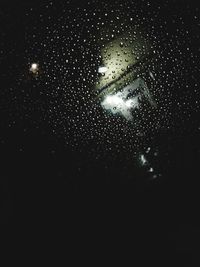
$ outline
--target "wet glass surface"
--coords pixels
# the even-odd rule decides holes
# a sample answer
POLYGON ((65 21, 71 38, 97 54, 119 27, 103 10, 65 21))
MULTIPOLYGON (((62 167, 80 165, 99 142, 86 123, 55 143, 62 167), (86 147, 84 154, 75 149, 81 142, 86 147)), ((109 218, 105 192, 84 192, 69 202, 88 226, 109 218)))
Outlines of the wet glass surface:
MULTIPOLYGON (((0 102, 0 141, 1 147, 3 216, 6 221, 23 213, 23 207, 31 206, 34 214, 48 203, 47 214, 55 202, 61 211, 72 198, 74 204, 79 198, 88 203, 97 201, 110 203, 110 199, 114 199, 116 203, 120 203, 127 212, 135 205, 148 214, 148 207, 156 217, 162 217, 170 237, 182 251, 181 237, 183 221, 184 213, 192 220, 184 228, 190 229, 197 220, 194 214, 199 204, 199 200, 200 124, 199 120, 200 108, 199 72, 200 46, 200 11, 198 3, 194 1, 124 1, 44 1, 14 1, 0 1, 0 57, 1 79, 0 102), (87 201, 87 194, 92 201, 87 201)), ((186 249, 195 246, 185 245, 186 249)), ((198 235, 198 226, 194 232, 198 235)))

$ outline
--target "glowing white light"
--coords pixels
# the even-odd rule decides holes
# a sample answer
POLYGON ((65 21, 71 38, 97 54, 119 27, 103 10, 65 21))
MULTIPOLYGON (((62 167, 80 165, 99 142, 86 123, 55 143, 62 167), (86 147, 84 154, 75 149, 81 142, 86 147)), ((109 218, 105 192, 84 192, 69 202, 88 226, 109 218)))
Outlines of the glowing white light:
POLYGON ((151 103, 153 105, 154 105, 154 101, 152 99, 149 91, 147 86, 145 82, 142 78, 137 78, 137 79, 132 82, 132 83, 125 87, 120 91, 114 94, 109 94, 105 97, 101 103, 101 106, 105 109, 110 111, 114 114, 118 113, 123 116, 128 120, 132 120, 133 116, 132 111, 140 108, 140 105, 141 99, 145 99, 151 103), (138 90, 138 92, 135 91, 138 90))
POLYGON ((31 72, 33 73, 37 73, 39 69, 39 65, 36 63, 32 63, 30 69, 31 72))
POLYGON ((105 66, 100 66, 98 70, 98 73, 106 73, 108 70, 109 69, 105 66))
POLYGON ((146 165, 147 164, 147 160, 143 154, 140 156, 140 160, 142 165, 146 165))
POLYGON ((34 69, 32 70, 37 69, 38 65, 39 64, 33 63, 31 66, 31 68, 34 69))
POLYGON ((125 104, 127 107, 128 108, 134 108, 138 106, 138 97, 135 97, 135 98, 127 100, 125 103, 125 104))
POLYGON ((132 102, 134 102, 130 99, 126 101, 125 104, 129 109, 132 105, 132 102))
POLYGON ((119 113, 123 116, 128 120, 131 120, 132 118, 131 110, 137 108, 139 108, 138 96, 132 98, 127 100, 126 98, 128 93, 126 92, 118 92, 118 93, 111 95, 106 96, 102 103, 101 104, 104 109, 109 110, 114 114, 119 113))
POLYGON ((151 149, 149 146, 146 151, 146 153, 149 153, 151 149))
POLYGON ((124 101, 117 95, 110 95, 104 100, 108 103, 107 104, 114 106, 121 105, 123 105, 124 101))
POLYGON ((131 109, 134 108, 138 107, 138 97, 136 97, 132 99, 126 100, 123 93, 122 92, 118 92, 117 94, 112 95, 108 95, 101 104, 105 109, 110 110, 113 114, 120 113, 128 120, 131 120, 132 118, 131 109))
POLYGON ((149 172, 153 172, 155 170, 151 167, 149 170, 149 172))

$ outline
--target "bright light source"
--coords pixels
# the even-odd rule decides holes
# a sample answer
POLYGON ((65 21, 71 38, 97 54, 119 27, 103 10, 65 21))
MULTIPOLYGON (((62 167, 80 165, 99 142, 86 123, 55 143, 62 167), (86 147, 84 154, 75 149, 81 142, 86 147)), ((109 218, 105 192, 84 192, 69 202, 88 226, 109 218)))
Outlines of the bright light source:
POLYGON ((153 172, 154 171, 152 167, 149 169, 149 172, 153 172))
POLYGON ((105 66, 100 66, 98 70, 98 73, 106 73, 108 70, 109 69, 105 66))
POLYGON ((37 69, 38 65, 39 64, 33 63, 31 66, 32 69, 37 69))
POLYGON ((118 92, 118 93, 110 95, 107 95, 101 103, 102 107, 106 109, 106 110, 110 110, 113 114, 119 113, 124 116, 127 120, 131 120, 132 118, 131 110, 137 108, 139 108, 138 97, 138 96, 135 97, 131 99, 127 100, 126 99, 127 96, 126 93, 122 92, 118 92))
POLYGON ((118 105, 123 105, 124 103, 124 101, 117 95, 108 95, 105 100, 108 104, 113 106, 118 105))
POLYGON ((131 108, 133 103, 134 102, 130 99, 126 101, 125 104, 128 108, 131 108))
POLYGON ((39 64, 35 63, 32 63, 30 69, 31 72, 33 73, 37 73, 39 69, 39 64))
POLYGON ((141 155, 140 156, 140 161, 142 165, 146 165, 147 164, 147 160, 143 154, 141 155))

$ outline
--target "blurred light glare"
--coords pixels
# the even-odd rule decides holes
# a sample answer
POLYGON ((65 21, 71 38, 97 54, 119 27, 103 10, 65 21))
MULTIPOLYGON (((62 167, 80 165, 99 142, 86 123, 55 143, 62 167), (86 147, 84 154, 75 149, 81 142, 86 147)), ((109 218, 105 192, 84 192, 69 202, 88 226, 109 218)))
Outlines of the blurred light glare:
POLYGON ((142 165, 146 165, 147 164, 147 160, 143 154, 141 155, 140 156, 140 160, 142 165))
POLYGON ((35 68, 36 70, 38 66, 37 63, 32 63, 31 67, 34 71, 35 68))
POLYGON ((36 63, 32 63, 30 69, 31 72, 35 74, 39 71, 39 65, 36 63))
POLYGON ((108 70, 109 69, 105 66, 100 66, 98 70, 98 73, 106 73, 108 70))

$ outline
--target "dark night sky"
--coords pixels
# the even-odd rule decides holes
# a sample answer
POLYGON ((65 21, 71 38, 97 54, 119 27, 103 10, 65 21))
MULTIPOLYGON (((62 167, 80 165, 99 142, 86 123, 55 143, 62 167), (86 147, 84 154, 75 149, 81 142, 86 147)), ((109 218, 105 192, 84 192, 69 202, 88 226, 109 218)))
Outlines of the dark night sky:
MULTIPOLYGON (((98 222, 100 217, 104 226, 107 219, 111 228, 121 218, 128 227, 138 229, 137 239, 141 241, 141 248, 145 247, 149 252, 152 244, 149 240, 154 239, 156 249, 163 255, 172 255, 178 263, 184 262, 190 266, 194 266, 198 249, 196 242, 200 229, 198 218, 199 202, 200 124, 199 119, 200 107, 199 82, 200 36, 200 8, 197 2, 184 0, 154 1, 111 1, 107 5, 105 1, 60 1, 58 5, 57 1, 19 1, 0 1, 0 66, 1 72, 0 109, 1 211, 0 215, 2 224, 14 223, 21 220, 37 222, 51 218, 73 222, 77 219, 85 222, 91 218, 98 222), (135 115, 136 127, 119 116, 107 114, 94 99, 93 86, 97 79, 97 69, 99 64, 100 42, 101 31, 116 24, 119 30, 118 34, 123 33, 123 29, 132 27, 132 16, 138 29, 142 28, 156 53, 155 60, 150 66, 156 76, 156 84, 153 94, 158 104, 157 111, 143 110, 135 115), (38 63, 38 73, 30 72, 31 63, 38 63), (141 163, 142 156, 147 160, 147 164, 141 163)), ((106 42, 111 41, 110 36, 106 42)))

